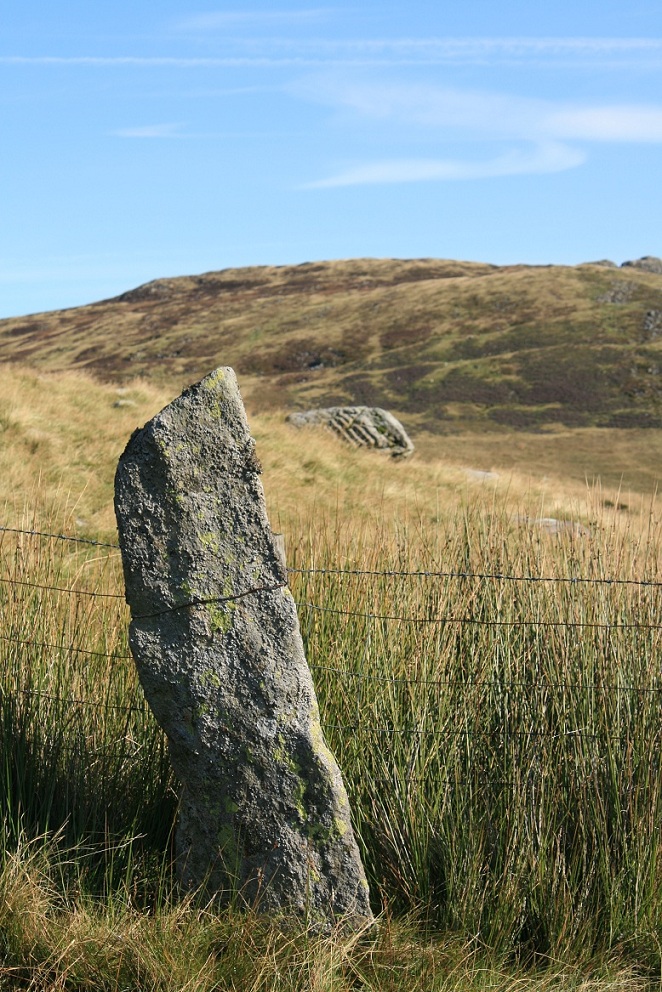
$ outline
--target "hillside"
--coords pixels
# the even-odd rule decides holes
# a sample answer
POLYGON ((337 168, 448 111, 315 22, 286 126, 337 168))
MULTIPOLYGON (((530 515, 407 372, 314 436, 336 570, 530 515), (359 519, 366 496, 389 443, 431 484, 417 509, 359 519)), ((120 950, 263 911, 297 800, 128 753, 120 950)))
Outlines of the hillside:
POLYGON ((391 409, 415 436, 419 453, 436 456, 440 452, 481 469, 521 467, 604 481, 651 491, 658 484, 658 428, 662 426, 662 274, 648 270, 645 261, 618 268, 607 262, 568 267, 506 266, 427 259, 410 261, 360 260, 237 269, 155 281, 111 299, 83 307, 0 321, 0 358, 45 372, 79 370, 119 386, 140 377, 171 396, 221 363, 235 367, 251 415, 343 403, 377 404, 391 409))
POLYGON ((662 426, 662 276, 633 266, 617 269, 603 265, 531 267, 436 261, 357 260, 284 267, 245 268, 152 282, 107 301, 74 309, 0 321, 0 356, 53 370, 84 369, 104 379, 119 380, 139 376, 182 387, 221 363, 234 366, 257 403, 265 410, 347 402, 383 404, 433 432, 446 433, 461 428, 535 427, 548 426, 662 426))

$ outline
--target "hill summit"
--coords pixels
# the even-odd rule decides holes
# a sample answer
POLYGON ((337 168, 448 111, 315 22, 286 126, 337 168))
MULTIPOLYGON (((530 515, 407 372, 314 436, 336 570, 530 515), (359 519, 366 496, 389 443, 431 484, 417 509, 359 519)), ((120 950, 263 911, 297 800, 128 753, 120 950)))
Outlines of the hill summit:
POLYGON ((81 307, 0 321, 0 356, 45 370, 82 369, 105 381, 123 382, 140 376, 177 391, 219 365, 234 366, 250 408, 265 411, 360 404, 390 408, 407 426, 442 435, 461 431, 546 430, 573 427, 662 427, 662 260, 646 257, 621 265, 603 261, 573 266, 506 266, 432 259, 404 260, 367 259, 231 269, 199 275, 155 280, 112 299, 81 307))

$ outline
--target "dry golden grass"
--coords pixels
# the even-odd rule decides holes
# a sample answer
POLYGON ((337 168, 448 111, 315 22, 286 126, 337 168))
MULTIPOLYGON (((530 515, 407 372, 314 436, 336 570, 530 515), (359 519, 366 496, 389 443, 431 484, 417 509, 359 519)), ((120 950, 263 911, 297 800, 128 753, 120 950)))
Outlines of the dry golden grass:
MULTIPOLYGON (((552 517, 589 523, 604 506, 613 506, 615 515, 635 519, 647 509, 657 470, 651 454, 662 448, 662 432, 569 432, 562 438, 517 433, 499 441, 471 434, 441 440, 426 434, 417 439, 420 451, 404 463, 378 453, 352 449, 320 429, 301 432, 284 423, 282 415, 253 412, 248 402, 249 419, 264 469, 263 481, 274 528, 290 532, 305 530, 316 517, 335 518, 356 528, 409 518, 433 527, 454 516, 459 506, 479 502, 508 504, 519 517, 552 517), (597 464, 610 465, 610 486, 599 484, 597 464), (619 485, 620 470, 628 483, 619 485), (635 472, 636 459, 641 458, 642 466, 635 472)), ((5 523, 25 519, 26 505, 35 519, 59 516, 80 535, 107 538, 115 533, 112 497, 115 466, 129 436, 174 397, 165 389, 138 379, 122 387, 100 383, 82 373, 41 373, 16 365, 0 365, 0 503, 5 505, 5 523)))
MULTIPOLYGON (((660 910, 659 781, 653 764, 659 749, 658 591, 629 586, 396 579, 390 576, 293 575, 292 582, 329 739, 343 766, 377 901, 384 909, 380 928, 360 939, 283 930, 249 913, 212 912, 170 899, 163 857, 174 805, 161 740, 141 702, 125 641, 126 611, 121 599, 67 598, 20 582, 121 593, 120 565, 115 551, 5 534, 2 569, 17 585, 3 585, 3 677, 0 689, 5 829, 10 834, 0 861, 0 987, 44 989, 278 989, 502 992, 515 986, 526 992, 648 992, 659 987, 660 910), (461 623, 390 625, 369 618, 395 610, 406 616, 463 618, 461 623), (89 847, 64 850, 39 840, 40 831, 57 826, 70 832, 66 842, 89 847), (528 746, 530 728, 549 724, 545 748, 528 746), (531 972, 515 959, 534 950, 546 967, 531 972), (387 738, 380 732, 391 725, 413 732, 387 738), (627 628, 602 629, 615 618, 624 619, 627 628), (426 908, 426 923, 407 914, 426 908), (356 673, 369 676, 357 693, 356 673)), ((651 495, 588 486, 563 468, 584 458, 576 431, 560 465, 542 446, 543 436, 514 435, 526 446, 508 467, 508 451, 468 434, 451 451, 428 437, 412 459, 403 463, 346 447, 325 432, 301 433, 248 403, 273 526, 285 532, 290 565, 423 570, 660 579, 662 513, 651 495), (552 535, 536 521, 549 516, 581 525, 552 535), (497 478, 470 473, 497 468, 497 478)), ((6 522, 115 540, 111 489, 116 461, 130 434, 172 398, 173 393, 142 381, 105 386, 80 373, 45 373, 0 365, 0 493, 6 522)))

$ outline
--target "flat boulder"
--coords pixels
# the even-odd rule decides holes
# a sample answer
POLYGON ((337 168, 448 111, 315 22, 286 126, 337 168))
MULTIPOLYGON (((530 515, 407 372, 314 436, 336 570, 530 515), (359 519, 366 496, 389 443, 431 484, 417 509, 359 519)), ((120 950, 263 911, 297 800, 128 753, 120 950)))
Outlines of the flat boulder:
POLYGON ((403 426, 389 411, 377 407, 354 406, 323 408, 291 413, 286 418, 287 422, 298 428, 313 426, 323 426, 354 447, 368 447, 383 451, 396 458, 407 457, 413 453, 414 446, 403 426))

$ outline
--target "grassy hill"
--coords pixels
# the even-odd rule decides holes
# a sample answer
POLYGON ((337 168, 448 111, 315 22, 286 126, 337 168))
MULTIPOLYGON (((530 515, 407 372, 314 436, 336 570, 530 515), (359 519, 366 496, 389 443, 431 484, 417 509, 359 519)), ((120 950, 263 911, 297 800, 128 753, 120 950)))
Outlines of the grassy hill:
POLYGON ((235 366, 253 403, 266 410, 349 402, 387 405, 412 422, 438 434, 463 429, 529 428, 549 425, 618 427, 661 426, 662 277, 636 268, 495 266, 441 261, 358 260, 283 267, 246 268, 152 282, 116 298, 80 308, 0 321, 0 352, 5 359, 25 361, 47 370, 84 369, 103 379, 121 381, 138 376, 183 387, 220 363, 235 366))
POLYGON ((236 368, 250 414, 346 403, 375 404, 391 409, 411 431, 424 455, 474 460, 480 469, 523 467, 544 474, 557 471, 577 479, 601 477, 604 482, 649 491, 657 486, 660 445, 656 429, 662 427, 662 275, 631 265, 619 269, 605 264, 559 267, 506 266, 424 259, 415 261, 361 260, 237 269, 151 282, 112 299, 83 307, 0 321, 0 359, 27 364, 44 372, 78 370, 120 386, 141 377, 173 396, 220 363, 236 368))

